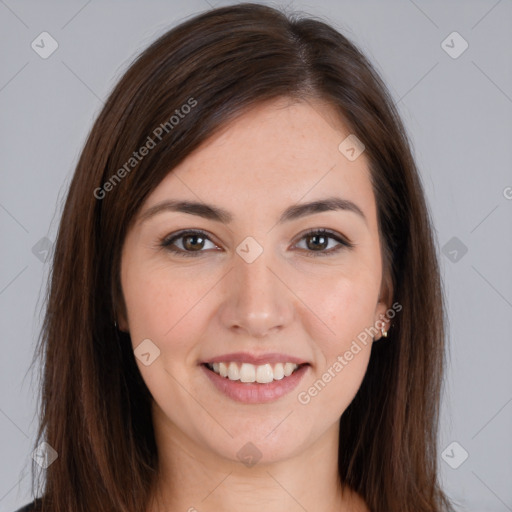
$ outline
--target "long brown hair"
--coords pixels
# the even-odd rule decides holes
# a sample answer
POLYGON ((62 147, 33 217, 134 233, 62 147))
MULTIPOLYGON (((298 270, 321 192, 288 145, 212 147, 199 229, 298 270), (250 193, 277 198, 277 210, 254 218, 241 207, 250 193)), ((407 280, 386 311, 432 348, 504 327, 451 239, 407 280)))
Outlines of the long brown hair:
POLYGON ((45 470, 43 486, 33 474, 34 494, 43 494, 43 512, 141 512, 146 508, 157 469, 157 453, 151 418, 151 396, 137 368, 129 335, 118 331, 113 323, 119 312, 125 313, 120 284, 120 258, 124 238, 145 198, 175 166, 227 123, 251 107, 279 97, 325 100, 334 107, 348 127, 365 145, 377 207, 379 231, 383 246, 384 271, 392 283, 393 299, 402 305, 385 342, 374 343, 368 370, 357 395, 340 419, 339 479, 360 494, 373 512, 445 512, 452 507, 439 485, 436 466, 438 417, 445 353, 444 299, 430 217, 421 183, 401 120, 382 80, 362 53, 335 29, 320 20, 282 12, 263 5, 246 3, 205 12, 168 31, 137 57, 111 93, 87 138, 73 177, 62 214, 48 286, 46 313, 36 353, 41 365, 40 423, 35 447, 45 440, 58 454, 58 459, 45 470), (142 156, 143 145, 150 149, 142 156))

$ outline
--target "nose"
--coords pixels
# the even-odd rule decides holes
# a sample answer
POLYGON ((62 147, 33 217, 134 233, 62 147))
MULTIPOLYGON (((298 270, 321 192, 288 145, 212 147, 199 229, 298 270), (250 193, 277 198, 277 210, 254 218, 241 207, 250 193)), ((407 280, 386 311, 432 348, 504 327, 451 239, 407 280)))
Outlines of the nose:
POLYGON ((270 258, 270 251, 265 250, 254 262, 248 263, 235 253, 232 270, 228 274, 224 283, 225 298, 220 312, 222 324, 230 330, 242 332, 247 336, 255 338, 263 338, 269 334, 283 329, 291 322, 294 312, 293 295, 287 286, 286 280, 281 276, 274 259, 270 258))

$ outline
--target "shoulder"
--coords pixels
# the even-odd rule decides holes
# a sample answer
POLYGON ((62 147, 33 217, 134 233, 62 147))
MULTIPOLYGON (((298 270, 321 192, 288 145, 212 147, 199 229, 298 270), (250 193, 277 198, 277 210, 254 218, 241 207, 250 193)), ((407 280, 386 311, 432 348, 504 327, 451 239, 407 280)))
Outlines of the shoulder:
POLYGON ((16 512, 39 512, 40 510, 41 502, 41 498, 38 498, 33 501, 27 504, 15 511, 16 512))

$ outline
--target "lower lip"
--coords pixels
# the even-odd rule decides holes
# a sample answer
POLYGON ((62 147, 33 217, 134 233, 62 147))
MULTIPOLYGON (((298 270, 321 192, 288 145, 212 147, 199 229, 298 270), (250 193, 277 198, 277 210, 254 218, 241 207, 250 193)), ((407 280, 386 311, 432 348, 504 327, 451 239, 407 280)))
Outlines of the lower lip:
POLYGON ((200 364, 202 369, 210 380, 220 392, 232 399, 239 402, 252 404, 272 402, 295 389, 306 372, 308 371, 309 365, 305 365, 296 370, 289 376, 282 379, 263 384, 259 383, 244 383, 238 380, 234 381, 226 377, 222 377, 208 368, 204 364, 200 364))

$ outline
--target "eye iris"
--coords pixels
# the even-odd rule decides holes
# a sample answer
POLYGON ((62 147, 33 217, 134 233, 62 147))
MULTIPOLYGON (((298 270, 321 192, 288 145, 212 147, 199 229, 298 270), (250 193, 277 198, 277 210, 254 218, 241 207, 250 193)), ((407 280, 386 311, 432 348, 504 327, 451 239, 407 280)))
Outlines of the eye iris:
POLYGON ((314 248, 312 249, 319 248, 324 249, 327 245, 327 239, 329 238, 322 234, 315 234, 307 237, 308 241, 307 245, 309 249, 314 248), (322 238, 323 242, 319 244, 315 242, 311 245, 308 240, 313 240, 311 239, 317 240, 322 238))
POLYGON ((204 238, 200 235, 194 234, 190 234, 192 235, 187 235, 183 237, 184 242, 183 245, 186 250, 188 250, 201 249, 204 244, 204 238), (195 244, 194 242, 190 244, 187 242, 191 239, 192 239, 196 240, 195 244), (198 244, 197 239, 202 240, 198 244), (199 247, 196 246, 199 245, 199 247))

